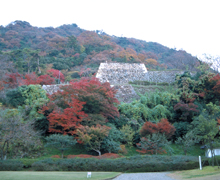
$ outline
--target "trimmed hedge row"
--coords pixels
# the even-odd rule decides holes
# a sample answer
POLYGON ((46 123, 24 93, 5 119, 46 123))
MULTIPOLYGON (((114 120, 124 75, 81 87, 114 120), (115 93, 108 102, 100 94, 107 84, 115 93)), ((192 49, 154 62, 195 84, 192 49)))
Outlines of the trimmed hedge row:
MULTIPOLYGON (((26 162, 22 163, 21 161, 14 160, 0 161, 0 171, 18 171, 28 167, 36 171, 103 171, 126 172, 155 172, 164 171, 185 170, 199 168, 198 157, 192 156, 176 156, 148 155, 137 155, 139 156, 128 157, 130 158, 108 159, 99 159, 91 158, 83 159, 85 158, 62 159, 52 159, 52 158, 36 161, 31 164, 26 162)), ((208 159, 206 159, 202 165, 208 165, 208 159)), ((219 161, 220 164, 220 158, 219 161)))
POLYGON ((21 161, 15 160, 0 160, 0 171, 19 171, 23 169, 24 165, 21 161))

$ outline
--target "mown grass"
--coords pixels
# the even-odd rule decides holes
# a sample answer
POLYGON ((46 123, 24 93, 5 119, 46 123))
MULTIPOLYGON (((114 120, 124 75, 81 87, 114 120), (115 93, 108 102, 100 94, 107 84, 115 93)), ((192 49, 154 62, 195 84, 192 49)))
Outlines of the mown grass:
MULTIPOLYGON (((87 179, 87 172, 35 172, 19 171, 0 171, 0 179, 3 180, 45 180, 75 180, 83 180, 87 179)), ((91 178, 88 179, 93 180, 100 180, 107 179, 115 177, 121 173, 115 172, 92 172, 92 174, 91 178)))
POLYGON ((198 169, 190 170, 178 171, 172 174, 175 174, 179 176, 184 179, 198 178, 201 177, 209 176, 214 175, 218 175, 219 173, 219 180, 220 178, 220 168, 219 170, 218 166, 213 166, 215 167, 210 166, 206 166, 208 167, 204 167, 202 170, 198 169))

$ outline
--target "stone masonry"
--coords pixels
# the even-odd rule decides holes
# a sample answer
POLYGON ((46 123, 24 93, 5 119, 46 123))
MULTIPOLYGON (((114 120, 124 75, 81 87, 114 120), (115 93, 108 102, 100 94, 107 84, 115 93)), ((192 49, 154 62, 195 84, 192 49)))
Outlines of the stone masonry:
POLYGON ((147 70, 144 64, 139 64, 135 63, 131 64, 127 63, 101 63, 96 76, 102 82, 108 82, 118 90, 116 97, 122 102, 130 102, 134 99, 135 99, 139 98, 134 89, 129 83, 129 82, 136 81, 146 81, 160 83, 164 82, 169 83, 175 82, 175 78, 176 74, 183 74, 183 71, 147 71, 147 70))

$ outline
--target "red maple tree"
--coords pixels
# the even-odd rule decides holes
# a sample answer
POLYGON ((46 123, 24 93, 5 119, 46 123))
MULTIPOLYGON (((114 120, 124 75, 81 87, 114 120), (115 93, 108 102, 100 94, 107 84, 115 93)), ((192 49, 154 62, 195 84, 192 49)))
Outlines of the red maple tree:
POLYGON ((6 72, 4 79, 3 78, 3 82, 7 87, 8 88, 15 88, 19 86, 22 80, 23 79, 21 74, 17 73, 13 73, 7 74, 6 72))
POLYGON ((54 78, 53 78, 48 75, 42 75, 38 77, 35 72, 31 73, 25 75, 25 79, 23 79, 21 85, 28 85, 33 84, 33 85, 37 84, 44 85, 49 85, 54 84, 55 81, 54 78))
POLYGON ((109 83, 103 83, 99 82, 97 78, 93 77, 91 78, 82 78, 81 80, 72 82, 68 85, 60 86, 60 90, 53 94, 48 96, 50 100, 48 104, 43 107, 43 112, 51 112, 48 116, 49 126, 49 131, 54 132, 72 135, 76 133, 76 129, 83 125, 91 125, 98 124, 96 118, 100 118, 101 124, 105 123, 108 117, 112 117, 119 116, 119 112, 115 106, 115 103, 119 103, 115 97, 116 90, 113 88, 111 88, 109 83))
POLYGON ((48 75, 51 75, 49 76, 53 77, 57 79, 60 79, 61 82, 64 82, 65 80, 65 78, 62 72, 58 70, 54 69, 51 69, 47 71, 48 75))
POLYGON ((146 122, 145 123, 142 127, 140 131, 141 136, 144 137, 148 135, 150 135, 154 133, 159 133, 163 134, 164 133, 168 139, 169 138, 175 133, 175 128, 172 124, 171 125, 167 119, 161 119, 161 121, 156 124, 148 121, 146 122))

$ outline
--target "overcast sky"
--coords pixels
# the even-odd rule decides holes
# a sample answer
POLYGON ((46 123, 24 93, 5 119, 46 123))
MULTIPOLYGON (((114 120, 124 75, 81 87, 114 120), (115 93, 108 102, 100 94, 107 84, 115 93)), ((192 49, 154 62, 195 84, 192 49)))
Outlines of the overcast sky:
POLYGON ((2 0, 0 10, 0 25, 4 26, 15 20, 20 20, 29 22, 32 26, 45 27, 51 26, 56 27, 66 24, 76 23, 81 28, 87 30, 101 30, 110 35, 126 37, 131 37, 147 41, 157 42, 168 47, 173 48, 182 49, 195 56, 199 57, 205 53, 214 56, 220 56, 220 48, 219 44, 220 40, 220 20, 219 0, 2 0))

